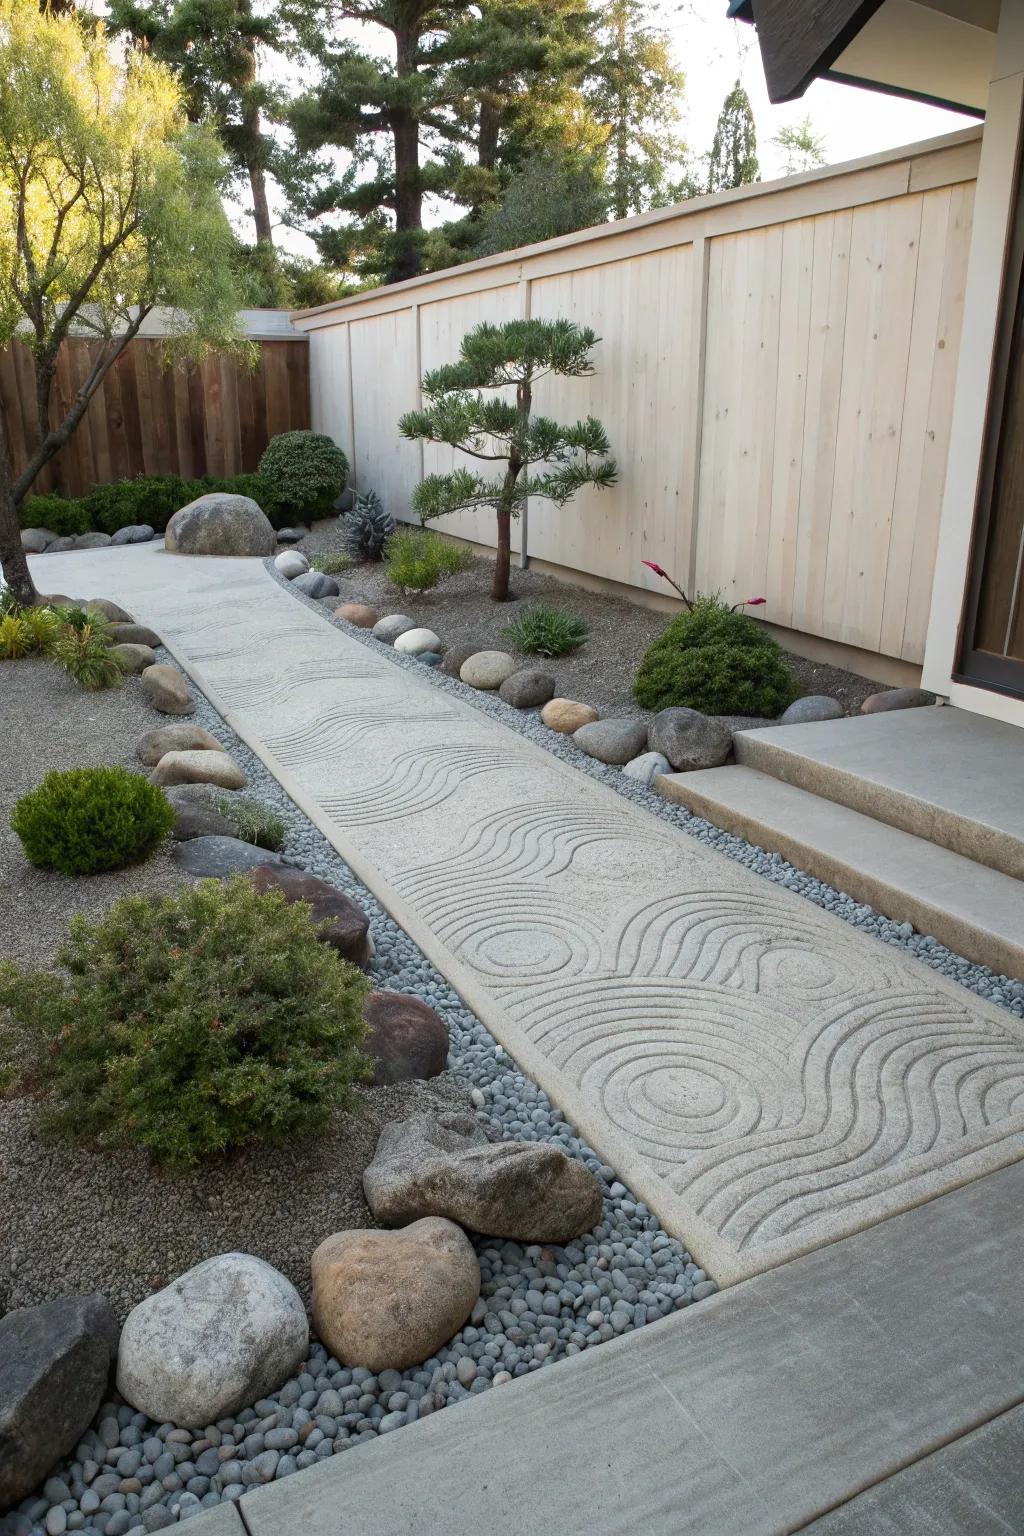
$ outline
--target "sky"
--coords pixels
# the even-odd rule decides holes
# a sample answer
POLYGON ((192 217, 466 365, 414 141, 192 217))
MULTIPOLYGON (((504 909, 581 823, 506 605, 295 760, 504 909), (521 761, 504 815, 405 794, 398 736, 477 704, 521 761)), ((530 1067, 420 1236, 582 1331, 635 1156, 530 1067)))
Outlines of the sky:
MULTIPOLYGON (((799 101, 775 107, 768 101, 754 27, 726 19, 727 0, 656 0, 652 13, 671 40, 676 62, 686 76, 685 98, 682 104, 683 130, 692 152, 698 156, 709 150, 721 104, 738 76, 749 94, 756 122, 762 181, 785 174, 783 153, 771 142, 783 126, 799 124, 809 115, 813 131, 822 139, 826 164, 835 164, 968 127, 975 119, 939 108, 837 83, 816 81, 799 101)), ((279 245, 297 254, 316 255, 312 242, 296 232, 280 228, 276 235, 279 245)), ((427 222, 433 224, 458 213, 453 207, 441 204, 427 211, 427 222)), ((251 223, 241 216, 233 220, 244 238, 251 238, 251 223)), ((275 216, 281 201, 272 193, 275 216)), ((353 23, 352 34, 359 37, 361 29, 353 23)), ((371 46, 364 29, 364 46, 371 46)))

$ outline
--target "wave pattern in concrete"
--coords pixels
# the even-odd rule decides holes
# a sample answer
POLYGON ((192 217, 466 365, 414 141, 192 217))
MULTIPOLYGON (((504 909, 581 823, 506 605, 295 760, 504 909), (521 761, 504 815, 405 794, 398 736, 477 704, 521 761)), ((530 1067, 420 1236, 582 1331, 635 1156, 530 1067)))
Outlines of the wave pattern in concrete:
POLYGON ((146 549, 43 557, 59 582, 117 598, 159 629, 200 683, 525 1067, 721 1282, 743 1278, 1020 1157, 1024 1148, 1024 1026, 914 961, 697 843, 410 670, 308 614, 254 562, 190 561, 146 549))

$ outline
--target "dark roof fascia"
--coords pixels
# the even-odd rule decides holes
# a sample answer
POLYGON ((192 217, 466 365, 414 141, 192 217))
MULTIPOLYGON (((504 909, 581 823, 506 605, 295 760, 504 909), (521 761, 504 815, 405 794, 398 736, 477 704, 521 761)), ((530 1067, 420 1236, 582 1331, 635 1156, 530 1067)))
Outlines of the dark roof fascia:
POLYGON ((835 30, 824 33, 814 45, 814 56, 807 61, 805 48, 801 50, 799 65, 786 57, 792 46, 793 25, 800 10, 805 13, 802 30, 805 37, 821 27, 822 0, 750 0, 754 22, 757 29, 769 98, 775 104, 800 98, 815 78, 827 72, 879 7, 884 0, 854 0, 846 17, 835 30), (788 18, 778 14, 782 5, 790 12, 788 18))

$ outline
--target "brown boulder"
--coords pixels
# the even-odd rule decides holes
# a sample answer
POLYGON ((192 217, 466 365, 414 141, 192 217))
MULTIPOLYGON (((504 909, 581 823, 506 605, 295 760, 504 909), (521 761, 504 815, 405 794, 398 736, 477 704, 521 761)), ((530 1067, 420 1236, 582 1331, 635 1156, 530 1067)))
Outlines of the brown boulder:
POLYGON ((183 722, 169 724, 152 730, 144 734, 137 744, 136 753, 140 761, 147 766, 155 766, 165 754, 171 752, 204 750, 224 751, 222 744, 211 734, 198 725, 183 722))
POLYGON ((904 687, 884 690, 870 696, 861 704, 861 712, 867 714, 921 707, 933 706, 936 702, 936 694, 919 688, 904 687))
POLYGON ((310 904, 312 921, 322 926, 319 935, 323 942, 331 944, 345 959, 362 968, 368 964, 373 952, 369 931, 369 920, 358 905, 342 891, 315 876, 293 867, 268 863, 255 869, 251 876, 259 891, 280 890, 289 902, 302 901, 310 904))
POLYGON ((348 1367, 361 1366, 375 1373, 421 1364, 452 1338, 466 1322, 480 1294, 480 1272, 476 1254, 468 1238, 452 1221, 429 1217, 392 1233, 360 1228, 332 1235, 321 1243, 311 1257, 313 1319, 318 1336, 337 1359, 348 1367))
POLYGON ((152 783, 164 786, 169 786, 193 783, 210 783, 222 789, 235 790, 245 788, 247 781, 245 773, 226 752, 213 752, 203 749, 166 752, 149 775, 152 783))
POLYGON ((413 1079, 428 1079, 445 1071, 449 1045, 447 1028, 437 1012, 419 999, 401 993, 373 992, 364 1006, 364 1017, 370 1029, 362 1048, 375 1064, 373 1085, 390 1084, 413 1079))
POLYGON ((562 698, 556 698, 549 701, 543 708, 540 715, 541 722, 554 731, 565 734, 572 734, 583 726, 597 721, 599 717, 597 710, 584 704, 562 698))
POLYGON ((335 611, 335 616, 359 628, 370 629, 378 622, 380 616, 376 609, 368 605, 356 602, 349 602, 338 607, 335 611))
POLYGON ((152 707, 163 713, 174 714, 193 714, 196 706, 185 676, 174 667, 166 664, 156 664, 145 669, 141 675, 141 683, 143 694, 152 707))

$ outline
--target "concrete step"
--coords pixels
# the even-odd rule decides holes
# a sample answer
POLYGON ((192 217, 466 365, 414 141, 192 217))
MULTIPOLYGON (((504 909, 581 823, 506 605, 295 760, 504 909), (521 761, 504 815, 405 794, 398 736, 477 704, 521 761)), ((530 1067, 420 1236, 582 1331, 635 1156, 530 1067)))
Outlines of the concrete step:
POLYGON ((736 758, 741 764, 846 806, 1018 879, 1024 878, 1024 733, 1013 726, 949 707, 923 708, 816 723, 744 731, 736 735, 736 758))
POLYGON ((717 825, 787 859, 801 869, 872 906, 891 919, 911 922, 915 928, 936 938, 956 952, 1014 978, 1024 979, 1024 883, 920 838, 749 767, 738 765, 693 772, 662 775, 655 781, 659 792, 717 825))

